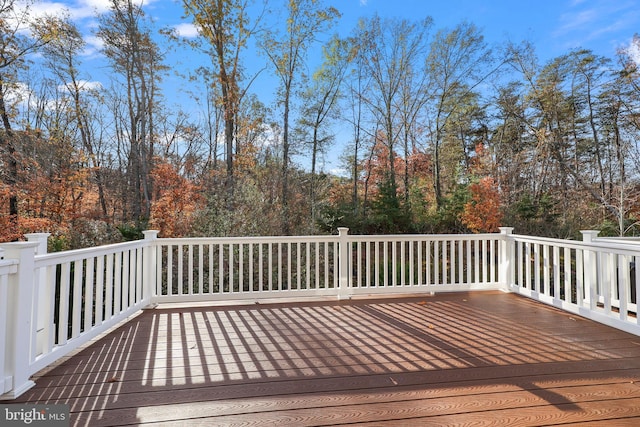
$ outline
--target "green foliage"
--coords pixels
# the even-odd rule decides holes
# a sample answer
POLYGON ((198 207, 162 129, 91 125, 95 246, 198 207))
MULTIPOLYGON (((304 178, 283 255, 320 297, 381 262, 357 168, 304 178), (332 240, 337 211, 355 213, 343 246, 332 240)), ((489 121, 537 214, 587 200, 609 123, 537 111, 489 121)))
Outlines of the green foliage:
POLYGON ((557 202, 552 195, 545 193, 540 196, 536 201, 530 196, 532 195, 527 194, 517 202, 514 204, 514 208, 519 218, 526 221, 536 220, 541 221, 545 224, 551 223, 558 216, 555 212, 555 206, 557 202))
POLYGON ((565 212, 562 217, 558 208, 559 201, 551 193, 543 193, 537 198, 532 195, 527 193, 518 200, 506 207, 504 223, 513 224, 517 227, 519 233, 551 237, 574 237, 577 231, 573 225, 573 219, 570 212, 565 212))
POLYGON ((129 241, 142 239, 144 236, 142 232, 148 228, 148 222, 143 220, 135 223, 127 223, 121 224, 116 227, 122 236, 124 241, 129 241))
MULTIPOLYGON (((595 228, 601 231, 600 232, 599 237, 616 237, 620 236, 620 227, 618 223, 610 220, 605 220, 595 228)), ((631 217, 625 220, 624 224, 624 228, 625 232, 624 236, 629 237, 634 237, 640 235, 640 224, 637 218, 631 217)))
POLYGON ((398 191, 396 183, 391 178, 387 178, 379 184, 379 195, 372 203, 371 209, 372 219, 370 226, 372 232, 387 234, 405 232, 410 231, 410 217, 404 206, 401 206, 397 193, 398 191))
MULTIPOLYGON (((74 221, 68 235, 68 243, 71 248, 80 248, 121 242, 124 235, 121 230, 104 221, 87 218, 79 218, 74 221)), ((131 235, 130 240, 135 240, 136 236, 142 236, 141 230, 147 229, 147 222, 137 225, 141 228, 139 234, 131 235)))
POLYGON ((355 210, 350 202, 342 201, 333 205, 325 206, 318 224, 323 231, 334 232, 339 227, 348 227, 353 234, 433 233, 454 233, 469 232, 459 219, 470 196, 467 184, 459 185, 453 191, 444 198, 440 209, 434 210, 426 203, 419 204, 415 203, 409 208, 403 204, 396 194, 397 190, 388 178, 379 185, 379 193, 367 209, 355 210))
POLYGON ((360 223, 359 219, 355 219, 357 215, 354 211, 353 207, 348 203, 341 202, 336 204, 329 204, 321 208, 318 216, 316 220, 318 228, 324 232, 330 233, 334 233, 338 227, 349 227, 351 234, 359 234, 358 226, 360 223))
POLYGON ((459 232, 464 232, 468 231, 461 221, 461 216, 464 210, 464 206, 470 199, 471 195, 467 184, 461 184, 456 186, 453 192, 444 198, 443 204, 438 213, 438 217, 440 224, 440 232, 448 232, 452 233, 459 232))
POLYGON ((57 234, 52 234, 47 241, 47 251, 50 253, 64 251, 70 249, 69 241, 66 236, 57 234))

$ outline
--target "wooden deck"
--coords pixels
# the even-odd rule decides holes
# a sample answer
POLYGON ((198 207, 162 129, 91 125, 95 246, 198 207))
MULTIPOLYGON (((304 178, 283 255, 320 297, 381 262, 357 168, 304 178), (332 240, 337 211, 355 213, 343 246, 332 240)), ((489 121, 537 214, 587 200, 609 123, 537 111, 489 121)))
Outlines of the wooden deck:
POLYGON ((286 304, 262 304, 229 307, 161 308, 145 311, 36 380, 37 385, 15 402, 70 404, 73 425, 227 425, 258 426, 383 425, 387 426, 448 425, 534 425, 640 426, 640 337, 633 336, 513 295, 497 292, 476 292, 396 299, 379 299, 286 304))

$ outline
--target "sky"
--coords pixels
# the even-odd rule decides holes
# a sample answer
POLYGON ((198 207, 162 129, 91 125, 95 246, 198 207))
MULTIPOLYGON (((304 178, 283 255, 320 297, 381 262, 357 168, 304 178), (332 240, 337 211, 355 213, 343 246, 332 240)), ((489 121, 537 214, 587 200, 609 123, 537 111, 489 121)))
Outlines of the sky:
MULTIPOLYGON (((450 28, 465 20, 473 23, 482 29, 486 39, 491 44, 496 44, 509 40, 516 42, 526 39, 535 45, 539 57, 543 62, 574 48, 588 48, 599 54, 613 58, 617 49, 628 46, 634 33, 640 33, 640 0, 539 0, 535 1, 503 0, 324 0, 325 4, 335 6, 343 15, 336 29, 343 36, 348 35, 361 17, 367 17, 377 14, 382 17, 394 17, 419 20, 431 15, 436 29, 450 28)), ((88 44, 85 62, 98 61, 100 43, 93 33, 96 27, 95 13, 108 10, 109 0, 61 0, 38 2, 33 9, 40 13, 60 13, 65 8, 84 33, 88 44)), ((195 36, 195 30, 189 21, 183 17, 182 2, 174 0, 140 0, 147 14, 161 27, 175 28, 184 36, 195 36)), ((282 4, 282 0, 271 0, 272 4, 282 4)))
MULTIPOLYGON (((589 49, 600 55, 615 59, 617 49, 628 47, 634 34, 640 32, 640 0, 540 0, 534 1, 508 0, 324 0, 324 4, 334 6, 343 15, 334 31, 346 37, 356 25, 359 18, 372 16, 404 18, 417 21, 429 16, 433 18, 434 30, 451 28, 463 21, 471 22, 482 30, 486 41, 491 45, 497 45, 506 41, 519 42, 526 39, 534 45, 541 63, 578 48, 589 49)), ((93 35, 97 26, 96 13, 108 10, 109 0, 61 0, 38 2, 33 9, 38 13, 60 13, 65 10, 77 24, 85 36, 87 47, 83 60, 86 68, 86 79, 95 83, 108 78, 108 71, 100 54, 100 41, 93 35)), ((183 17, 182 1, 173 0, 140 0, 148 16, 152 18, 159 28, 166 27, 173 28, 186 37, 194 37, 197 33, 189 20, 183 17)), ((168 53, 167 64, 178 69, 194 69, 199 65, 209 65, 208 60, 180 51, 168 53)), ((171 74, 165 79, 167 103, 183 104, 180 94, 185 94, 190 88, 184 86, 189 84, 171 74)), ((262 100, 273 99, 275 83, 272 75, 267 72, 261 72, 252 89, 262 100)), ((284 0, 269 0, 272 12, 276 15, 284 0)), ((250 54, 249 61, 258 59, 256 70, 264 67, 265 59, 250 54)), ((319 57, 319 47, 309 55, 319 57)), ((640 52, 636 51, 635 55, 640 64, 640 52)))
MULTIPOLYGON (((345 36, 356 25, 358 18, 377 14, 383 17, 395 17, 413 19, 421 19, 427 16, 433 17, 435 28, 450 28, 464 20, 470 21, 482 29, 488 42, 499 42, 509 39, 517 41, 527 38, 536 45, 542 57, 552 57, 564 53, 569 49, 580 47, 592 49, 598 53, 612 57, 617 48, 627 44, 634 33, 640 33, 640 0, 541 0, 535 1, 497 0, 325 0, 325 4, 335 6, 343 15, 337 30, 345 36)), ((57 13, 66 8, 74 19, 86 32, 90 43, 97 43, 90 33, 95 27, 95 12, 108 10, 108 0, 63 0, 59 1, 43 1, 36 4, 35 9, 40 12, 57 13)), ((178 27, 184 35, 195 34, 189 21, 183 17, 181 1, 171 0, 140 0, 147 13, 161 26, 178 27)), ((283 0, 270 0, 270 4, 279 5, 283 0)))

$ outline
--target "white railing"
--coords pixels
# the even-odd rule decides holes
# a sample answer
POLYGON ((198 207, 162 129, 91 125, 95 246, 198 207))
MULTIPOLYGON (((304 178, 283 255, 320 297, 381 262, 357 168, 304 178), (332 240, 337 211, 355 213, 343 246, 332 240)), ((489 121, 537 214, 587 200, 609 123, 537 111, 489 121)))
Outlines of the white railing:
POLYGON ((359 294, 433 292, 460 291, 498 289, 502 287, 498 276, 501 252, 499 243, 505 237, 498 234, 479 234, 475 235, 430 235, 396 236, 348 236, 350 261, 348 295, 359 294))
POLYGON ((224 238, 158 239, 155 253, 156 274, 154 302, 177 302, 256 299, 292 297, 311 297, 335 295, 339 286, 339 269, 336 257, 338 253, 338 239, 334 236, 309 236, 305 237, 260 237, 224 238))
POLYGON ((50 254, 46 253, 47 234, 28 235, 30 241, 2 244, 4 260, 0 258, 0 378, 1 399, 12 399, 32 387, 31 375, 142 309, 159 303, 222 302, 231 300, 300 299, 321 297, 346 298, 358 295, 379 295, 499 289, 513 291, 555 306, 640 335, 636 314, 638 273, 634 270, 639 247, 630 242, 616 243, 595 240, 592 232, 581 242, 513 235, 511 228, 502 228, 500 234, 355 236, 340 228, 338 236, 209 238, 159 239, 156 231, 145 231, 145 239, 134 242, 50 254))
POLYGON ((420 235, 360 236, 348 235, 346 229, 341 229, 338 236, 157 239, 154 257, 156 284, 153 301, 158 303, 224 300, 318 297, 347 297, 360 294, 432 292, 498 288, 499 241, 504 237, 496 234, 470 235, 420 235))
POLYGON ((2 244, 6 261, 0 261, 0 321, 0 338, 3 345, 0 352, 0 368, 3 400, 14 398, 34 385, 28 377, 87 342, 150 303, 152 295, 145 286, 146 273, 144 254, 150 246, 149 240, 47 254, 46 241, 48 233, 28 235, 31 241, 2 244))
POLYGON ((640 336, 640 319, 637 315, 637 297, 640 286, 640 270, 636 269, 640 258, 640 244, 631 240, 617 241, 610 239, 597 239, 597 231, 583 231, 583 242, 516 235, 509 236, 509 249, 511 261, 508 274, 509 290, 588 318, 640 336))
MULTIPOLYGON (((14 316, 8 303, 10 297, 9 290, 9 278, 14 276, 17 272, 18 261, 14 259, 3 260, 2 257, 4 251, 0 250, 0 343, 6 343, 8 330, 13 328, 14 326, 11 322, 14 316)), ((7 359, 8 353, 0 346, 0 395, 9 392, 12 388, 11 374, 7 368, 11 361, 7 359)))

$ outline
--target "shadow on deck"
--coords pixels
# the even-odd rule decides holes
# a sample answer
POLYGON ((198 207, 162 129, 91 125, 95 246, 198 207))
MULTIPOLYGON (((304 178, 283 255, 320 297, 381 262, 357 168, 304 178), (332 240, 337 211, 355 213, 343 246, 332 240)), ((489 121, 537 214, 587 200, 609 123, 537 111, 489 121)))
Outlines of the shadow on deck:
POLYGON ((640 338, 543 305, 516 295, 497 292, 473 292, 406 298, 186 308, 164 307, 145 311, 35 380, 37 385, 13 403, 69 403, 73 425, 290 425, 295 426, 357 424, 394 425, 449 425, 467 423, 478 425, 549 425, 560 424, 622 426, 640 425, 640 338))

